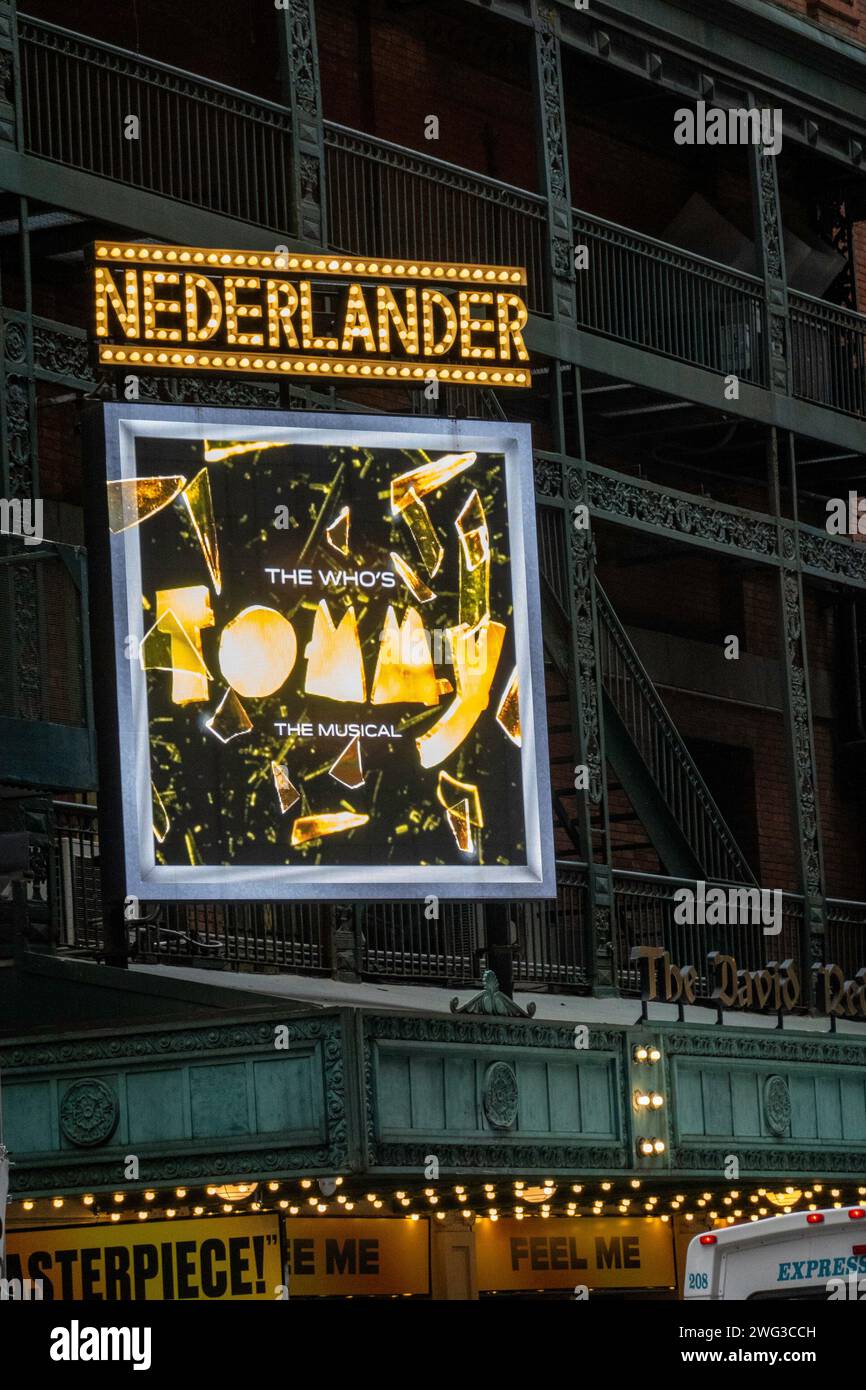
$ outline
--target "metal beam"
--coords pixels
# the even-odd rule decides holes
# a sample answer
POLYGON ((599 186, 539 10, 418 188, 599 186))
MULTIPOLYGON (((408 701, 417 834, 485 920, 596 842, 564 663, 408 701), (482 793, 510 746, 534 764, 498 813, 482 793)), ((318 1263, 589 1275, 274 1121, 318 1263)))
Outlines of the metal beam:
POLYGON ((801 522, 785 521, 781 526, 773 516, 661 486, 582 461, 564 459, 558 455, 536 451, 536 492, 539 505, 549 505, 546 480, 549 468, 570 462, 587 476, 586 494, 591 517, 657 536, 669 543, 672 539, 754 564, 779 567, 797 534, 802 573, 821 580, 862 590, 866 589, 866 547, 801 522))
MULTIPOLYGON (((757 145, 750 144, 748 150, 756 246, 760 271, 764 281, 767 341, 764 347, 768 360, 770 390, 790 396, 792 381, 791 341, 784 245, 784 237, 779 194, 776 158, 757 145)), ((749 105, 755 106, 754 98, 749 93, 749 105)))
MULTIPOLYGON (((531 315, 526 334, 527 345, 533 353, 575 365, 719 411, 723 379, 719 374, 578 328, 531 315)), ((817 405, 739 381, 739 399, 724 400, 724 414, 770 425, 841 448, 859 452, 863 450, 864 421, 817 405)))
POLYGON ((533 83, 540 185, 547 200, 547 271, 549 279, 549 300, 554 318, 572 325, 576 323, 575 276, 570 185, 558 18, 555 10, 540 0, 532 0, 533 38, 533 83))
MULTIPOLYGON (((782 518, 779 443, 779 435, 774 429, 769 435, 767 453, 768 477, 779 529, 779 548, 782 562, 779 569, 780 641, 784 665, 785 722, 799 877, 804 900, 802 954, 804 1000, 813 1003, 812 963, 826 961, 825 943, 827 912, 818 794, 818 770, 814 737, 807 651, 806 624, 798 527, 785 525, 782 518)), ((787 480, 796 520, 797 494, 793 440, 785 439, 787 480)))
POLYGON ((574 736, 575 775, 579 767, 586 770, 587 790, 577 790, 577 816, 583 857, 587 863, 588 905, 586 952, 587 973, 596 993, 614 993, 617 979, 616 944, 613 926, 613 888, 603 709, 603 694, 595 593, 595 544, 588 521, 585 474, 573 460, 551 461, 537 473, 546 502, 558 509, 562 526, 567 528, 566 551, 570 561, 566 619, 569 647, 571 723, 574 736))
POLYGON ((327 245, 327 214, 325 158, 322 124, 322 103, 317 48, 314 0, 288 0, 287 6, 276 9, 279 31, 281 84, 283 101, 291 112, 293 168, 292 173, 294 223, 292 232, 322 246, 327 245))

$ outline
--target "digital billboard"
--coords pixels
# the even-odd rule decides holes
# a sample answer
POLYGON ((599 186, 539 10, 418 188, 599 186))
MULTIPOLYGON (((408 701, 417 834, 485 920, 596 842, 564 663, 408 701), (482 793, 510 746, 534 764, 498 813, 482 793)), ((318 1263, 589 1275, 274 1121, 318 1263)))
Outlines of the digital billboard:
POLYGON ((530 427, 507 423, 420 421, 409 418, 129 405, 102 407, 117 709, 117 745, 127 894, 151 900, 554 896, 530 427))

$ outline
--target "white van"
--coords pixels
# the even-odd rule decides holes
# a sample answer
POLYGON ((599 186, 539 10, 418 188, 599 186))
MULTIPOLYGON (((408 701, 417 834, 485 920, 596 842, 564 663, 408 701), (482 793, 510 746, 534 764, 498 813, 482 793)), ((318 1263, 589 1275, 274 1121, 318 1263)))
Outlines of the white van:
POLYGON ((845 1208, 792 1213, 723 1228, 696 1236, 689 1244, 686 1264, 684 1298, 705 1300, 796 1299, 829 1300, 866 1299, 866 1207, 845 1208))

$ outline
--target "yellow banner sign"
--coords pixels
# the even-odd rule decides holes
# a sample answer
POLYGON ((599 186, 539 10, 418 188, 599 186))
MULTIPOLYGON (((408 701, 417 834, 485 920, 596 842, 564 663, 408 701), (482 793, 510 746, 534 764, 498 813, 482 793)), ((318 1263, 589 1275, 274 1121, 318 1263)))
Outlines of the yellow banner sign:
POLYGON ((383 1219, 325 1219, 289 1219, 285 1225, 289 1296, 312 1295, 347 1295, 428 1294, 430 1287, 429 1260, 429 1224, 427 1220, 383 1219))
POLYGON ((462 383, 497 388, 530 386, 529 356, 523 336, 529 313, 519 290, 526 282, 526 270, 514 267, 415 261, 408 258, 357 258, 340 255, 227 250, 100 241, 94 245, 94 310, 99 363, 113 367, 319 377, 334 380, 462 383))
POLYGON ((103 1224, 35 1231, 8 1231, 6 1278, 42 1280, 44 1299, 124 1301, 145 1300, 248 1300, 277 1298, 283 1280, 278 1218, 273 1215, 254 1215, 203 1220, 103 1224))
POLYGON ((657 1218, 558 1218, 525 1221, 481 1218, 475 1224, 478 1283, 479 1291, 561 1288, 583 1286, 593 1289, 674 1287, 675 1281, 673 1243, 670 1225, 657 1218))

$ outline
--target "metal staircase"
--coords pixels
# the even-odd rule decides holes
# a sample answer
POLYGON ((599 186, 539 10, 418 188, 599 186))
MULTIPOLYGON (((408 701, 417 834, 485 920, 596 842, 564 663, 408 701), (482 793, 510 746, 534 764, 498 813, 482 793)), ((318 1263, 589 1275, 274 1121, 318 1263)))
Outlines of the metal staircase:
POLYGON ((676 728, 602 587, 596 582, 596 604, 599 621, 599 641, 605 702, 605 729, 607 757, 670 873, 716 880, 755 883, 754 875, 709 791, 692 756, 676 728))
MULTIPOLYGON (((615 808, 609 814, 610 830, 639 822, 649 838, 613 841, 611 849, 635 851, 653 848, 667 873, 684 878, 755 883, 754 875, 604 591, 596 581, 596 610, 598 614, 606 759, 609 765, 608 790, 615 808)), ((577 795, 570 774, 575 755, 557 749, 557 737, 571 727, 562 723, 561 703, 565 697, 550 686, 548 697, 554 813, 558 826, 566 832, 575 852, 581 852, 573 808, 577 795)), ((550 667, 565 681, 569 680, 566 617, 550 585, 545 584, 543 601, 545 644, 550 667)), ((593 837, 604 835, 603 826, 594 826, 593 837)))

